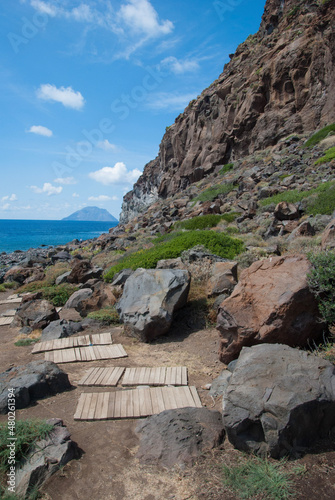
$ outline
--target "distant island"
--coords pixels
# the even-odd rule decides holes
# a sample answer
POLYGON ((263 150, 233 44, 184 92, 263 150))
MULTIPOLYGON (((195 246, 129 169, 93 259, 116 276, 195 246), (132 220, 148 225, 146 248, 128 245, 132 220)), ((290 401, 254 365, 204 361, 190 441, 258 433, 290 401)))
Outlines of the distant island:
POLYGON ((118 223, 118 220, 105 209, 97 208, 99 207, 86 207, 73 213, 67 217, 63 218, 62 221, 89 221, 102 222, 107 221, 114 222, 118 223))

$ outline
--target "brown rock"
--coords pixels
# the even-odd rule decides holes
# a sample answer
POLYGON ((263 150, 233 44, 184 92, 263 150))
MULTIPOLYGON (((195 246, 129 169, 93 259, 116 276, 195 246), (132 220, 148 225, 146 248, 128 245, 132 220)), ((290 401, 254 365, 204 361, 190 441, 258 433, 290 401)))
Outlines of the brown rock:
POLYGON ((242 347, 263 343, 280 343, 292 346, 307 346, 309 341, 317 340, 322 334, 324 326, 319 320, 318 307, 315 299, 308 287, 307 276, 311 266, 306 257, 301 255, 276 257, 256 262, 242 273, 238 284, 235 288, 233 294, 220 305, 217 327, 220 333, 221 340, 220 351, 220 361, 228 363, 237 357, 242 347))
POLYGON ((283 202, 281 202, 277 204, 277 205, 274 212, 274 215, 277 220, 282 221, 298 219, 300 216, 299 211, 295 205, 291 203, 283 202))
POLYGON ((323 250, 330 249, 334 249, 335 247, 335 219, 333 219, 327 226, 324 231, 322 237, 322 248, 323 250))
POLYGON ((12 325, 22 327, 27 326, 33 329, 42 329, 46 327, 50 322, 59 319, 59 316, 54 306, 47 301, 42 299, 43 300, 35 300, 28 302, 23 303, 17 311, 13 321, 12 325))
POLYGON ((232 260, 228 262, 218 262, 214 264, 212 269, 211 276, 208 282, 207 289, 207 293, 208 297, 217 296, 226 293, 231 293, 237 283, 237 268, 238 264, 232 260))

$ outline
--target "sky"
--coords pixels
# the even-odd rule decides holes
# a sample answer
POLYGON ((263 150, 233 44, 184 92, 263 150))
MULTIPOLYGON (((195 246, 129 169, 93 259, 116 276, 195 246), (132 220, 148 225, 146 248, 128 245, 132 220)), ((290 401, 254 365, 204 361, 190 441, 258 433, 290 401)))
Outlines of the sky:
POLYGON ((86 206, 97 206, 106 209, 118 219, 124 194, 131 190, 146 164, 157 156, 160 142, 167 126, 171 125, 191 100, 195 98, 219 76, 236 47, 259 28, 265 0, 163 0, 0 0, 0 11, 0 219, 37 219, 58 220, 86 206))

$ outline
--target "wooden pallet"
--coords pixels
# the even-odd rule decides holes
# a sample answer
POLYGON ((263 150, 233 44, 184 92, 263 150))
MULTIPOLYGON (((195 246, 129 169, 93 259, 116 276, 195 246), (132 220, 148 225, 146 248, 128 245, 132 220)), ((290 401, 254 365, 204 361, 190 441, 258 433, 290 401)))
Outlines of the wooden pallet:
POLYGON ((77 337, 69 337, 47 341, 41 342, 36 344, 31 352, 34 354, 47 351, 51 351, 55 350, 72 348, 84 346, 97 345, 107 345, 112 344, 112 340, 111 333, 111 332, 93 335, 85 335, 77 337))
POLYGON ((12 317, 12 318, 14 317, 16 313, 16 309, 11 309, 9 310, 8 310, 1 315, 4 317, 12 317))
POLYGON ((20 304, 22 302, 22 298, 19 297, 19 298, 8 300, 9 299, 0 301, 0 305, 7 305, 20 304))
POLYGON ((116 386, 123 374, 125 369, 124 367, 110 367, 108 368, 92 368, 86 372, 84 376, 78 383, 78 385, 93 386, 116 386))
POLYGON ((9 325, 13 322, 13 317, 0 317, 0 326, 4 326, 9 325))
POLYGON ((107 359, 115 359, 124 357, 128 357, 126 352, 121 344, 116 344, 114 345, 99 345, 64 349, 45 352, 45 360, 57 363, 83 362, 107 359))
POLYGON ((178 387, 158 387, 123 390, 112 392, 90 393, 81 393, 74 417, 75 420, 98 420, 147 417, 147 416, 159 413, 165 410, 188 407, 201 407, 202 405, 195 387, 189 387, 182 386, 178 387))
POLYGON ((156 386, 165 385, 187 385, 187 368, 180 366, 178 367, 164 367, 150 368, 146 367, 144 368, 127 368, 124 375, 122 383, 123 386, 145 385, 152 385, 156 386))

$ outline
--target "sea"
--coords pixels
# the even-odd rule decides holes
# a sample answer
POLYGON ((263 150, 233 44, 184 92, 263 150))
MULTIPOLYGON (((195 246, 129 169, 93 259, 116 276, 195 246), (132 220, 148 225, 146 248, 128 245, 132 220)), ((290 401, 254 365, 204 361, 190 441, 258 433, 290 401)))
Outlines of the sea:
POLYGON ((9 253, 18 250, 26 251, 31 248, 37 248, 43 246, 55 246, 65 244, 75 239, 81 241, 97 237, 103 233, 108 233, 109 229, 116 226, 118 222, 97 222, 75 221, 43 220, 0 220, 0 253, 3 252, 9 253))

